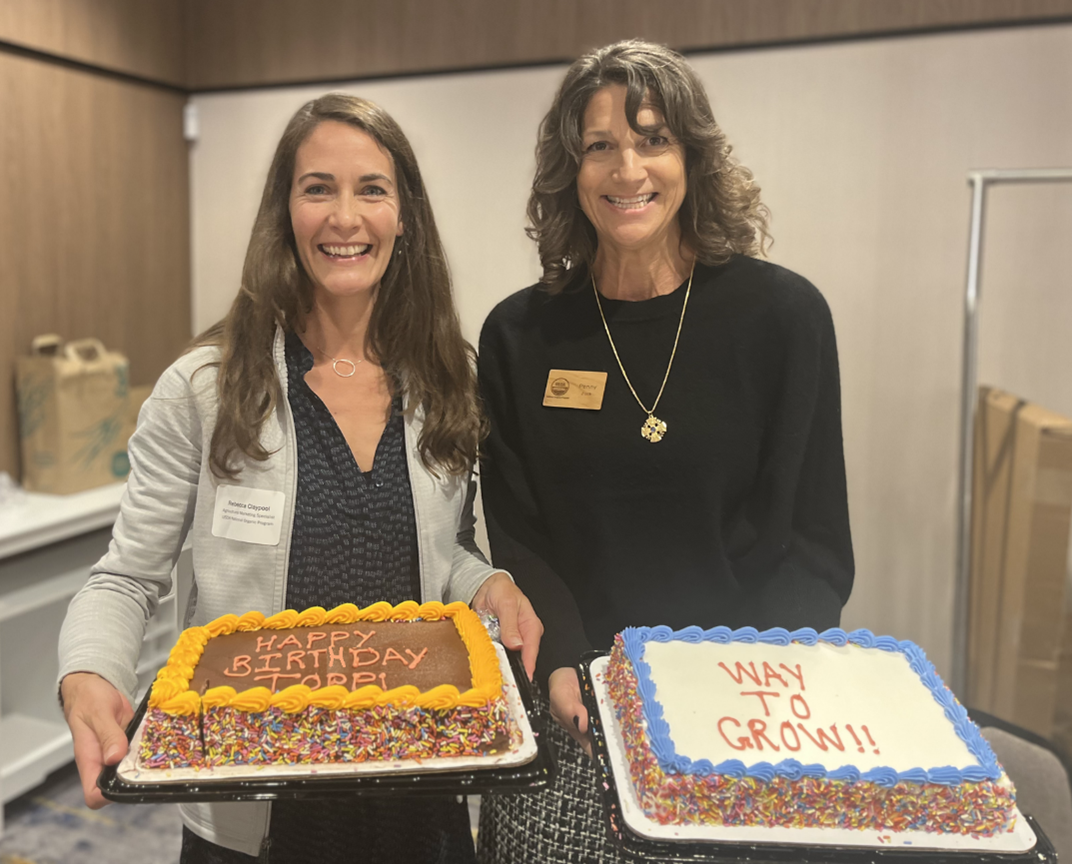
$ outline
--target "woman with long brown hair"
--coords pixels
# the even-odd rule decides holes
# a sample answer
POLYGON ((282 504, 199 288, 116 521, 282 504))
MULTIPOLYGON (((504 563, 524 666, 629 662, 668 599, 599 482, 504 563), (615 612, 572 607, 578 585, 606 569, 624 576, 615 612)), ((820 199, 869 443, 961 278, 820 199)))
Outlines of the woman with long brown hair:
POLYGON ((484 501, 494 562, 511 570, 547 626, 537 677, 547 693, 559 755, 557 786, 542 794, 484 798, 478 852, 483 861, 614 861, 618 856, 607 842, 595 774, 585 753, 588 717, 580 696, 576 664, 582 652, 610 648, 614 635, 627 626, 835 627, 854 580, 841 433, 837 354, 830 312, 818 291, 802 277, 757 258, 767 238, 767 213, 751 173, 734 158, 696 73, 680 55, 662 46, 627 40, 589 53, 572 64, 540 128, 528 215, 543 267, 543 281, 504 300, 489 315, 479 341, 479 377, 491 428, 482 464, 484 501))
MULTIPOLYGON (((115 764, 127 749, 122 728, 130 718, 137 658, 146 623, 171 583, 171 570, 186 539, 192 547, 195 578, 186 625, 201 625, 223 614, 416 599, 466 602, 499 616, 505 645, 519 649, 531 675, 542 628, 528 602, 506 573, 489 566, 473 543, 472 468, 483 431, 469 346, 463 341, 453 303, 447 265, 416 159, 402 131, 386 112, 368 100, 330 93, 303 106, 290 121, 274 155, 247 253, 240 291, 227 317, 196 340, 194 347, 163 374, 144 408, 129 448, 132 469, 110 549, 72 603, 61 636, 61 693, 88 805, 105 803, 94 785, 102 764, 115 764), (222 502, 238 498, 272 510, 273 518, 236 536, 213 523, 222 502)), ((452 798, 374 798, 181 806, 185 823, 182 862, 317 861, 470 861, 473 852, 466 808, 452 798)))

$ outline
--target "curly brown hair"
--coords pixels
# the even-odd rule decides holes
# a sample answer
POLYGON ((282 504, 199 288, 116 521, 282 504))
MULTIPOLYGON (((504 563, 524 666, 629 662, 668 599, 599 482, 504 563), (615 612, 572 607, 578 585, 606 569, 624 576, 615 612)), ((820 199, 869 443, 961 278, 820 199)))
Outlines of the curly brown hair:
POLYGON ((734 253, 755 254, 764 252, 771 239, 768 228, 769 212, 760 200, 760 190, 751 173, 731 155, 732 149, 715 119, 702 82, 682 55, 664 46, 637 40, 625 40, 588 53, 572 63, 540 128, 536 152, 536 171, 527 209, 530 226, 526 233, 537 242, 546 287, 554 293, 565 287, 582 267, 589 272, 595 259, 598 240, 594 228, 579 206, 576 181, 583 153, 583 115, 594 93, 611 84, 626 87, 626 115, 631 128, 641 135, 659 131, 640 126, 636 117, 644 105, 659 109, 672 136, 684 145, 686 162, 687 191, 678 215, 682 240, 706 265, 725 263, 734 253))
POLYGON ((197 338, 193 346, 216 345, 220 353, 218 378, 219 410, 210 448, 210 466, 216 477, 234 479, 241 470, 240 454, 259 462, 271 455, 260 442, 260 431, 284 397, 271 350, 276 329, 301 332, 313 301, 312 286, 298 256, 290 215, 289 202, 297 150, 319 124, 329 120, 346 123, 370 135, 392 158, 397 178, 401 218, 406 226, 382 279, 368 328, 368 348, 382 365, 394 390, 405 395, 410 410, 422 406, 425 417, 418 444, 423 463, 432 471, 438 467, 451 474, 463 474, 472 468, 485 427, 476 394, 473 348, 463 339, 453 299, 448 265, 415 156, 403 131, 388 113, 369 100, 342 93, 329 93, 302 106, 287 124, 271 164, 247 250, 239 293, 226 317, 197 338))

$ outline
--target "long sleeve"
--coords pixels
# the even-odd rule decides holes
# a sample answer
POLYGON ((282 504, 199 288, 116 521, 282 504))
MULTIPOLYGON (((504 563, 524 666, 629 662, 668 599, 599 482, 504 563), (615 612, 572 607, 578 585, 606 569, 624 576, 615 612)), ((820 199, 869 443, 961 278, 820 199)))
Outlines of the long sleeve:
POLYGON ((729 556, 740 583, 750 586, 740 612, 741 620, 759 628, 781 626, 791 630, 806 625, 820 630, 840 624, 840 612, 851 591, 854 575, 842 441, 839 372, 833 324, 827 304, 815 289, 809 286, 790 295, 766 334, 768 355, 781 361, 771 369, 777 383, 764 438, 756 484, 727 537, 729 556))
POLYGON ((481 392, 491 429, 482 450, 481 475, 483 504, 493 563, 509 571, 520 588, 525 592, 545 627, 537 669, 537 678, 545 687, 547 678, 555 668, 575 665, 579 656, 592 648, 587 638, 575 598, 552 566, 552 543, 542 519, 529 479, 518 428, 519 417, 513 409, 507 347, 503 342, 503 333, 490 318, 481 334, 478 367, 481 392))
POLYGON ((135 668, 147 622, 154 613, 161 597, 170 589, 172 571, 192 520, 201 466, 202 430, 188 380, 172 368, 165 372, 141 410, 138 426, 128 446, 131 470, 108 552, 92 569, 88 582, 72 600, 62 628, 59 642, 60 678, 74 671, 95 671, 132 699, 137 686, 135 668))

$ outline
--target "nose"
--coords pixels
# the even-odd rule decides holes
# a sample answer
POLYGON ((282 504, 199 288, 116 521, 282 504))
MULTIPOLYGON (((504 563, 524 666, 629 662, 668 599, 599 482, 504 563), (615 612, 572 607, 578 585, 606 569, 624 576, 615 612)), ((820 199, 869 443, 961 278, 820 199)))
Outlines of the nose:
POLYGON ((621 180, 630 181, 638 181, 643 180, 646 172, 644 160, 642 156, 632 147, 626 147, 621 149, 621 156, 617 172, 621 180))
POLYGON ((343 231, 352 231, 359 227, 362 221, 361 204, 360 200, 349 191, 345 191, 337 198, 332 214, 332 221, 335 227, 343 231))

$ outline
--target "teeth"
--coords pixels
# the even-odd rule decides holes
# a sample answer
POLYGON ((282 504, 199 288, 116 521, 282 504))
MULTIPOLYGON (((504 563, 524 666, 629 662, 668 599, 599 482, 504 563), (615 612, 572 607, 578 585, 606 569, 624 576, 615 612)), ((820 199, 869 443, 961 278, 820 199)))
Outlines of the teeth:
POLYGON ((367 253, 371 248, 371 244, 351 245, 325 245, 323 244, 319 247, 327 254, 338 257, 350 257, 367 253))
POLYGON ((625 209, 636 209, 644 206, 648 203, 655 197, 655 193, 649 193, 649 194, 627 197, 606 196, 607 200, 615 206, 625 209))

